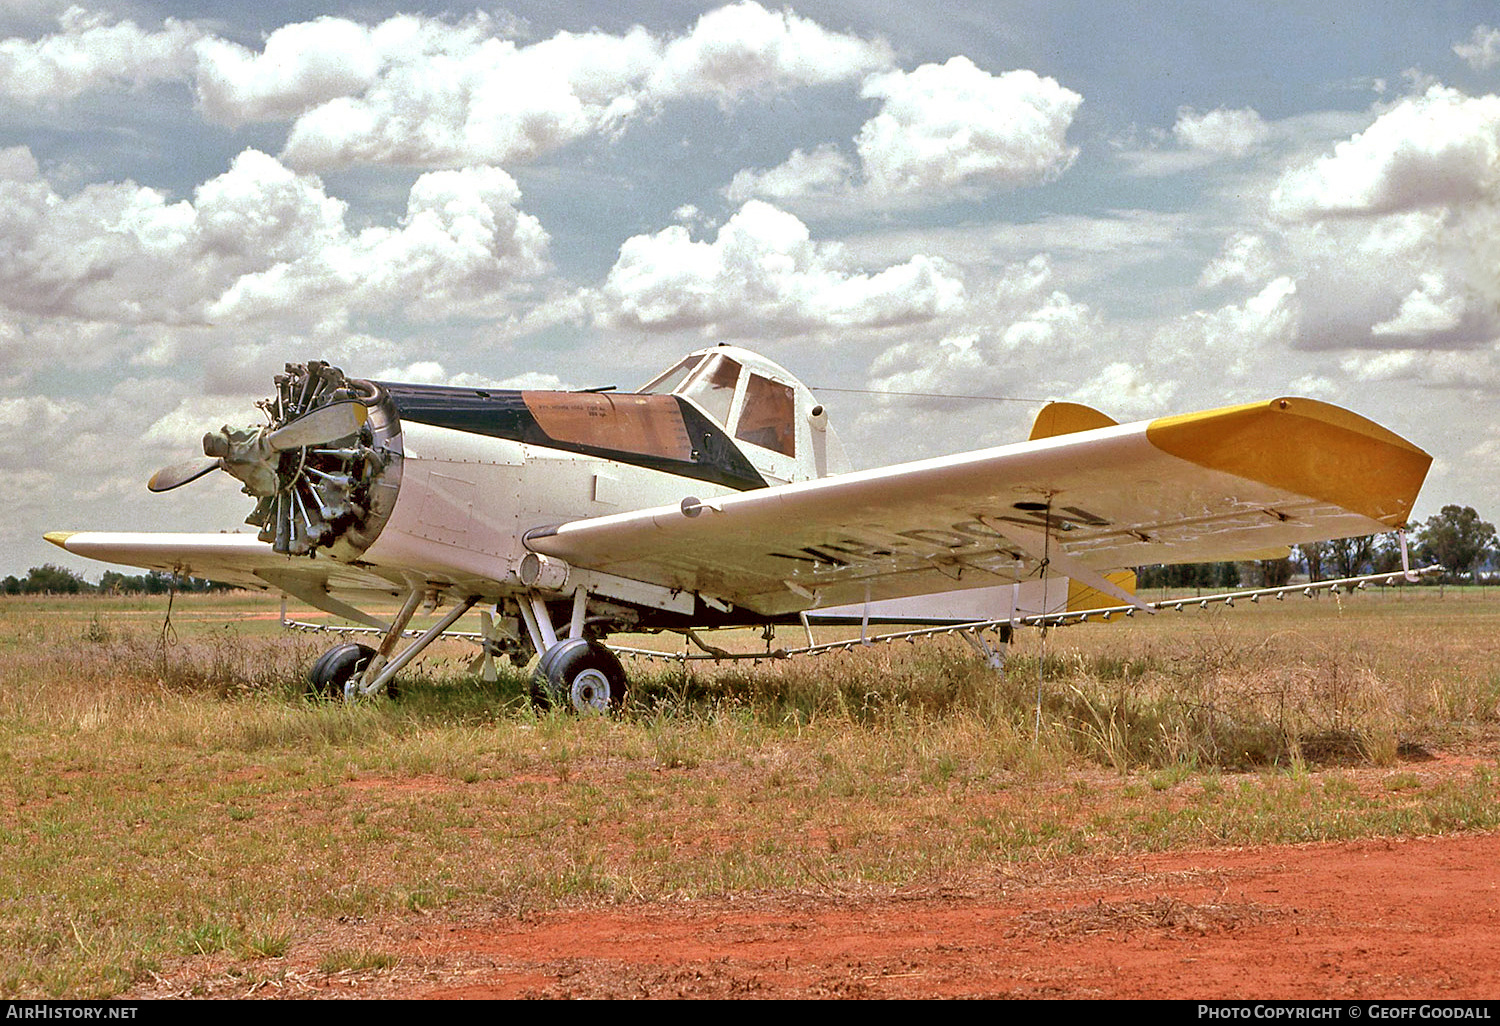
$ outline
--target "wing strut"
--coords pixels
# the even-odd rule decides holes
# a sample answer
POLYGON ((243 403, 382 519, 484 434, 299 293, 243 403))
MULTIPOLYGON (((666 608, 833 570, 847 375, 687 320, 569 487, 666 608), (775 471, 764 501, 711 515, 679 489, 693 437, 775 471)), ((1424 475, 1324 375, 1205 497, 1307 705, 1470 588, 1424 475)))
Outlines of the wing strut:
MULTIPOLYGON (((1003 652, 997 651, 988 643, 978 631, 963 631, 958 635, 984 659, 990 668, 999 671, 1004 669, 1005 656, 1003 652)), ((862 645, 871 645, 870 641, 862 641, 862 645)))
MULTIPOLYGON (((1047 627, 1043 625, 1039 631, 1039 642, 1035 699, 1034 742, 1039 744, 1043 695, 1045 682, 1047 627)), ((1042 609, 1045 613, 1048 607, 1051 554, 1050 549, 1054 521, 1052 515, 1052 496, 1049 492, 1047 502, 1042 556, 1040 567, 1043 581, 1042 598, 1042 609)))

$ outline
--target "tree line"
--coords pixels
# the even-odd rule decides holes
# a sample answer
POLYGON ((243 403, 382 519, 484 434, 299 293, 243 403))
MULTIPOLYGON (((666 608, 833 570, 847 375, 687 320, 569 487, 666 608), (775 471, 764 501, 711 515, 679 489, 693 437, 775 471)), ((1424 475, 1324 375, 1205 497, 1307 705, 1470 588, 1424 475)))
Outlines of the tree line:
MULTIPOLYGON (((1402 570, 1402 558, 1398 531, 1295 546, 1287 559, 1152 566, 1137 568, 1138 587, 1155 588, 1196 588, 1222 590, 1238 587, 1280 587, 1302 572, 1311 581, 1335 579, 1402 570)), ((1480 571, 1500 552, 1495 525, 1482 520, 1472 507, 1449 505, 1407 533, 1410 566, 1415 568, 1436 563, 1444 567, 1441 583, 1482 582, 1480 571)))
POLYGON ((32 567, 24 578, 9 574, 0 583, 0 587, 6 595, 37 594, 164 594, 174 590, 178 592, 200 592, 231 590, 233 586, 159 571, 150 571, 141 575, 128 575, 112 571, 105 571, 98 585, 91 584, 74 571, 49 563, 39 567, 32 567))

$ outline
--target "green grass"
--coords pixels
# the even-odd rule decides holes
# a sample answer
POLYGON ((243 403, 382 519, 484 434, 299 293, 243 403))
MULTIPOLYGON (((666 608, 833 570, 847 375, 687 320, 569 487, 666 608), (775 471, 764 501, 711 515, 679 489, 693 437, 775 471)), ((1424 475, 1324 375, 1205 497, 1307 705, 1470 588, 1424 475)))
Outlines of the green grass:
POLYGON ((342 920, 480 909, 525 912, 573 905, 781 890, 838 893, 850 887, 982 886, 1016 866, 1069 856, 1500 827, 1494 745, 1500 694, 1489 645, 1500 623, 1500 600, 1451 590, 1160 616, 1059 631, 1020 639, 1004 677, 987 669, 958 643, 942 641, 750 667, 637 667, 630 706, 621 717, 585 719, 533 710, 518 676, 485 686, 463 674, 471 649, 446 642, 408 679, 401 698, 346 706, 304 699, 301 674, 326 642, 246 618, 275 604, 221 596, 176 600, 172 632, 161 632, 161 611, 107 598, 0 602, 0 997, 102 997, 121 993, 181 959, 214 959, 267 975, 293 959, 329 972, 389 969, 392 956, 358 946, 321 951, 317 941, 342 920), (1486 756, 1474 771, 1437 777, 1403 755, 1425 748, 1458 747, 1486 756))

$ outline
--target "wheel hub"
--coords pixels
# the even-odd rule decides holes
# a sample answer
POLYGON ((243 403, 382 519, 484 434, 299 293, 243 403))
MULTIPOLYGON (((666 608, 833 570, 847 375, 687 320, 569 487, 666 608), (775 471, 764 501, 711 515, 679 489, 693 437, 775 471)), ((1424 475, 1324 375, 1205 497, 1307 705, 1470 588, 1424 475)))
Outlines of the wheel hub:
POLYGON ((599 670, 590 668, 580 672, 574 679, 570 688, 570 700, 576 711, 606 712, 610 709, 611 687, 607 676, 599 670))

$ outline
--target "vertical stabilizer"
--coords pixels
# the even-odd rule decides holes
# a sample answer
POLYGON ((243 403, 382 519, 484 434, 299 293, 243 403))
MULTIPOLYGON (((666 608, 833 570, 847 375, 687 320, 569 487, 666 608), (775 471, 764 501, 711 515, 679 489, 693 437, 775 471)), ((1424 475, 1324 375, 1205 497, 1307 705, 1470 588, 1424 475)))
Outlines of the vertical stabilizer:
POLYGON ((1118 425, 1116 421, 1099 411, 1085 405, 1068 402, 1050 402, 1040 411, 1035 419, 1029 440, 1037 440, 1072 433, 1118 425))

